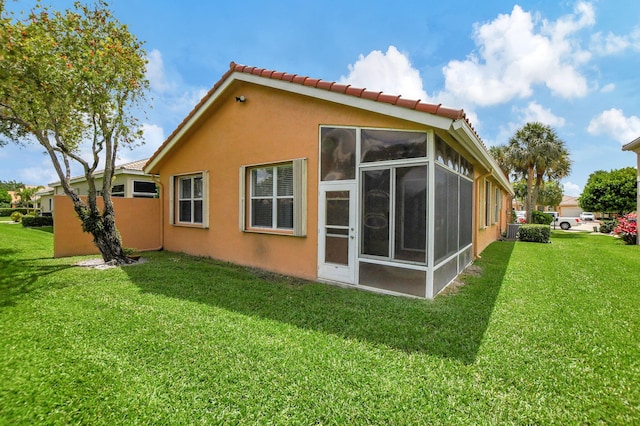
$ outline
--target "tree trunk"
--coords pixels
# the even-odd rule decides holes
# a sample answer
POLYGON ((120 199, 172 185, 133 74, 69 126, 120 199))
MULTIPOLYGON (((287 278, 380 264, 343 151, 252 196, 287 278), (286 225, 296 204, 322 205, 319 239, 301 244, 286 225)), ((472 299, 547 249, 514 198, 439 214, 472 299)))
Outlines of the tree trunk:
POLYGON ((533 190, 533 179, 534 175, 533 168, 529 166, 527 177, 527 192, 525 205, 526 215, 526 219, 527 223, 532 223, 532 212, 533 190))
POLYGON ((105 262, 112 262, 117 265, 121 265, 133 263, 133 260, 126 255, 122 247, 120 235, 115 224, 115 216, 113 207, 110 203, 106 205, 101 215, 94 202, 87 206, 79 197, 74 197, 74 208, 82 223, 83 231, 90 233, 93 237, 93 242, 99 250, 105 262))

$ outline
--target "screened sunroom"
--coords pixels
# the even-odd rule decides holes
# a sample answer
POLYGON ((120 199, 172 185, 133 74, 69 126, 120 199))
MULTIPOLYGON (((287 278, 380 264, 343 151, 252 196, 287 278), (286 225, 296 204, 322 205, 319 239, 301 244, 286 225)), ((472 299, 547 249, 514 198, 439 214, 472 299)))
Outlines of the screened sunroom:
POLYGON ((388 293, 431 298, 442 290, 472 261, 474 176, 473 166, 464 156, 433 131, 416 131, 351 127, 320 126, 319 228, 318 275, 321 280, 352 285, 388 293))

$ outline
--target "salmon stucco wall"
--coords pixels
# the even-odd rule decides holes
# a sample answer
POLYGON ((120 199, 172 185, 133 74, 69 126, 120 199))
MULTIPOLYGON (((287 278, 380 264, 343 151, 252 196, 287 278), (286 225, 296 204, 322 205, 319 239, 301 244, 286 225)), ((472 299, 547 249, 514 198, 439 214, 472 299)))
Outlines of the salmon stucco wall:
POLYGON ((424 130, 428 128, 398 119, 278 90, 237 82, 224 92, 214 105, 190 128, 182 139, 158 164, 152 172, 161 175, 165 228, 165 249, 196 255, 200 255, 309 279, 317 279, 319 126, 325 125, 364 126, 424 130), (242 166, 282 162, 299 158, 307 158, 307 179, 306 186, 307 206, 306 223, 307 235, 303 237, 239 231, 240 193, 239 171, 242 166), (170 181, 174 175, 209 171, 209 191, 208 196, 209 228, 202 228, 169 224, 170 181), (236 102, 234 98, 244 96, 245 102, 236 102))
MULTIPOLYGON (((489 226, 485 226, 477 220, 477 218, 483 217, 481 211, 482 207, 482 203, 477 203, 475 208, 476 212, 475 216, 476 220, 476 231, 474 235, 475 240, 474 245, 474 256, 478 257, 487 246, 501 237, 501 233, 506 231, 510 218, 511 206, 511 197, 505 192, 501 192, 502 199, 501 204, 502 207, 499 211, 499 218, 495 223, 491 223, 489 226)), ((481 194, 481 197, 477 197, 477 199, 481 199, 485 196, 483 190, 479 187, 476 191, 481 194)))
MULTIPOLYGON (((161 199, 139 198, 113 198, 116 221, 116 225, 121 235, 123 246, 141 251, 161 249, 161 199)), ((71 200, 65 196, 55 195, 54 200, 54 258, 71 256, 95 254, 100 253, 94 243, 91 235, 82 231, 81 223, 74 210, 71 200)), ((103 207, 102 197, 98 197, 98 206, 103 207)))

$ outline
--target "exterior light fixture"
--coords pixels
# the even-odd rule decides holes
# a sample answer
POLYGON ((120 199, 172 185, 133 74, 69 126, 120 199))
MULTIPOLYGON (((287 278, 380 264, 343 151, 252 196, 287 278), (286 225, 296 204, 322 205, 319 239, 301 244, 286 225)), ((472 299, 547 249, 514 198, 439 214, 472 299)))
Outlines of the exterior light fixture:
POLYGON ((235 97, 236 102, 239 102, 244 103, 246 100, 247 99, 243 96, 238 96, 240 97, 235 97))

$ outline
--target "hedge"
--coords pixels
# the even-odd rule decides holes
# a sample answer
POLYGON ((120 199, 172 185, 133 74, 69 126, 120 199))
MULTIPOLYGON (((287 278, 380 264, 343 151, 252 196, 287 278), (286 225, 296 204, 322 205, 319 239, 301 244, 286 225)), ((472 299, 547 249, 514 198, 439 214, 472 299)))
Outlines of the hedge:
POLYGON ((529 242, 550 243, 550 238, 551 230, 548 225, 526 224, 521 226, 518 232, 517 237, 520 241, 529 242))
POLYGON ((53 226, 53 217, 43 216, 27 216, 22 216, 22 223, 23 227, 36 227, 49 226, 53 226))
POLYGON ((537 224, 550 225, 553 221, 553 216, 550 214, 539 211, 532 211, 532 222, 533 224, 537 224))
POLYGON ((24 215, 27 214, 28 210, 32 211, 34 209, 20 208, 0 208, 0 217, 10 217, 12 213, 17 211, 24 215))

